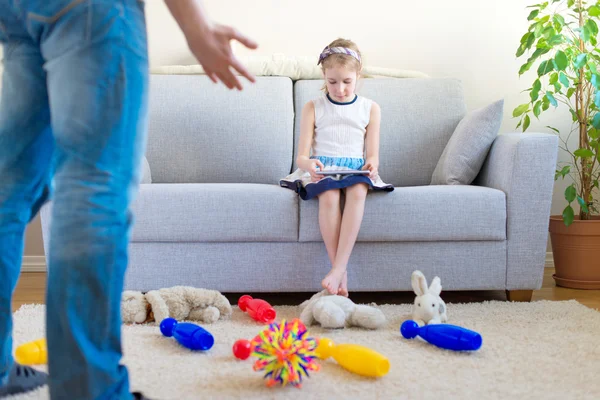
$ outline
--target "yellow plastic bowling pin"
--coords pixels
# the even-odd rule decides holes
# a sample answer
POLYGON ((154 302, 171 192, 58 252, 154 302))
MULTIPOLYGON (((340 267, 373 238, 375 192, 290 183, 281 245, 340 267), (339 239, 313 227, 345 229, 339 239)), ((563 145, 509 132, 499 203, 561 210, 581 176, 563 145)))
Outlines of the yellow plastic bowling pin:
POLYGON ((34 341, 26 343, 18 347, 15 352, 15 360, 19 363, 23 365, 47 364, 47 348, 46 339, 39 339, 34 341))
POLYGON ((389 372, 390 366, 389 360, 383 355, 363 346, 352 344, 345 344, 335 345, 329 338, 320 338, 316 351, 319 357, 323 360, 332 357, 336 360, 339 365, 352 372, 363 376, 372 377, 380 377, 384 376, 389 372))

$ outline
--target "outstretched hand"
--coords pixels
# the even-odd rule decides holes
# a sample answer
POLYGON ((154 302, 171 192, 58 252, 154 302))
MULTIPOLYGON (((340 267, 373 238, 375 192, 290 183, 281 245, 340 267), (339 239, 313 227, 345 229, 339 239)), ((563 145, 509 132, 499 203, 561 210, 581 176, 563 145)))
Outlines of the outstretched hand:
POLYGON ((248 48, 253 49, 257 48, 257 43, 242 34, 232 27, 218 24, 214 24, 201 34, 194 35, 188 38, 188 44, 191 51, 198 61, 203 67, 207 75, 212 81, 216 83, 220 80, 230 89, 235 88, 242 91, 242 86, 239 80, 230 69, 231 67, 251 82, 255 82, 255 77, 234 57, 230 44, 231 40, 236 40, 248 48))

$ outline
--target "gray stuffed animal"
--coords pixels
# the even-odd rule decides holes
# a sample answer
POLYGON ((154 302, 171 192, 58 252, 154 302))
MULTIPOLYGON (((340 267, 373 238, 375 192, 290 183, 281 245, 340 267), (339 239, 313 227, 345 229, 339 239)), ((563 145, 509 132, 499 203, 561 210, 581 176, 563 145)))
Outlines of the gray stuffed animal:
POLYGON ((312 325, 316 322, 325 328, 343 328, 347 326, 356 326, 371 329, 377 329, 381 327, 386 323, 386 319, 384 315, 379 309, 364 305, 357 305, 348 298, 342 296, 329 294, 327 290, 323 290, 301 304, 300 307, 301 312, 300 319, 306 326, 312 325))

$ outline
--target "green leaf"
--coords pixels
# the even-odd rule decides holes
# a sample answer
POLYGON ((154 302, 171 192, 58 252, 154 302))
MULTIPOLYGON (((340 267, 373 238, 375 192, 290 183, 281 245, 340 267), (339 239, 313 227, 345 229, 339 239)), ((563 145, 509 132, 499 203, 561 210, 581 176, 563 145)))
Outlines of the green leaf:
POLYGON ((562 43, 563 43, 563 36, 561 35, 554 35, 548 39, 548 45, 553 47, 562 43))
MULTIPOLYGON (((555 14, 553 17, 553 22, 554 20, 555 24, 559 25, 559 27, 561 27, 565 25, 565 21, 563 17, 559 14, 555 14)), ((558 28, 557 30, 559 30, 558 28)))
POLYGON ((595 6, 591 6, 588 10, 590 16, 600 16, 600 7, 593 5, 595 6))
POLYGON ((565 199, 570 203, 574 201, 576 197, 576 190, 573 184, 567 187, 564 194, 565 195, 565 199))
POLYGON ((541 108, 542 102, 538 100, 535 104, 533 110, 534 116, 539 119, 540 118, 538 118, 541 113, 541 108))
POLYGON ((595 114, 593 119, 592 122, 593 127, 597 129, 600 129, 600 113, 596 113, 598 114, 595 114))
POLYGON ((540 90, 541 90, 541 83, 539 79, 536 79, 533 84, 532 89, 530 93, 531 102, 533 103, 534 102, 538 99, 540 90))
POLYGON ((557 101, 551 92, 546 92, 546 96, 548 99, 551 105, 553 105, 555 107, 559 106, 558 105, 557 101))
POLYGON ((524 34, 521 39, 520 42, 522 44, 526 43, 529 37, 533 35, 531 32, 528 32, 524 34))
POLYGON ((570 98, 571 98, 574 93, 575 93, 576 89, 572 87, 573 88, 569 88, 567 92, 567 97, 570 98))
POLYGON ((556 133, 560 135, 560 131, 556 128, 549 126, 545 126, 548 128, 552 130, 556 133))
POLYGON ((537 72, 539 77, 540 77, 548 73, 554 69, 553 63, 549 60, 546 60, 541 62, 539 67, 538 68, 537 72))
POLYGON ((513 117, 518 117, 522 115, 524 113, 529 111, 529 103, 525 103, 527 104, 522 104, 515 108, 513 112, 513 117))
POLYGON ((594 73, 592 73, 590 81, 594 88, 598 89, 599 79, 598 80, 598 75, 594 73))
POLYGON ((577 200, 582 210, 586 213, 590 212, 588 210, 588 209, 587 205, 583 198, 582 198, 579 196, 577 196, 577 200))
POLYGON ((561 71, 559 74, 559 81, 566 87, 568 87, 570 83, 566 75, 561 71))
POLYGON ((531 12, 527 18, 528 21, 532 20, 539 14, 539 10, 535 10, 531 11, 531 12))
POLYGON ((586 25, 584 25, 581 30, 580 35, 581 38, 584 42, 588 42, 589 41, 592 34, 588 26, 586 25))
POLYGON ((562 51, 558 51, 556 54, 555 58, 555 62, 556 66, 559 71, 563 71, 567 69, 568 63, 568 58, 566 54, 562 51))
POLYGON ((564 167, 563 167, 559 173, 563 178, 568 174, 570 173, 570 168, 572 168, 568 165, 564 167))
POLYGON ((587 60, 587 53, 582 53, 578 55, 574 63, 574 66, 578 69, 584 66, 587 60))
POLYGON ((571 225, 574 219, 574 213, 573 209, 569 204, 563 211, 563 215, 562 213, 564 225, 565 224, 567 226, 571 225))
POLYGON ((542 35, 548 40, 552 37, 556 35, 556 33, 555 29, 551 26, 548 26, 543 30, 542 35))
POLYGON ((598 34, 598 27, 596 23, 593 19, 588 19, 585 25, 590 32, 592 37, 598 34))
POLYGON ((536 37, 535 36, 534 34, 530 33, 530 35, 525 43, 525 47, 526 49, 530 49, 535 42, 536 37))
POLYGON ((600 184, 599 180, 594 180, 593 186, 599 189, 600 189, 600 184))
POLYGON ((572 120, 573 122, 578 121, 578 116, 575 111, 576 110, 570 109, 569 108, 569 112, 570 112, 572 116, 572 120))
POLYGON ((521 75, 530 69, 533 64, 533 62, 531 61, 522 65, 519 71, 519 75, 521 75))
POLYGON ((553 85, 555 83, 558 81, 558 73, 555 72, 551 74, 549 80, 549 84, 553 85))
POLYGON ((581 158, 592 158, 594 157, 594 153, 591 150, 583 148, 579 148, 581 149, 578 149, 573 153, 576 157, 581 158))
POLYGON ((523 128, 523 132, 525 132, 529 126, 530 124, 530 118, 528 114, 526 114, 524 119, 523 128))
POLYGON ((568 0, 567 4, 569 8, 574 4, 574 0, 568 0))
POLYGON ((592 127, 588 129, 588 134, 592 139, 597 140, 600 136, 600 131, 597 129, 592 127))

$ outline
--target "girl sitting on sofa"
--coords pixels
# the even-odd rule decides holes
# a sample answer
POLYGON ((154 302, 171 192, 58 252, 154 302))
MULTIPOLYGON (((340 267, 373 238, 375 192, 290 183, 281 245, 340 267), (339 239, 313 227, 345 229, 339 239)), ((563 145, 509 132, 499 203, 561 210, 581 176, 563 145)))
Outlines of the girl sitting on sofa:
POLYGON ((297 191, 304 201, 317 196, 319 200, 319 224, 332 268, 322 281, 322 286, 332 294, 348 296, 347 275, 347 264, 362 222, 366 196, 369 189, 392 191, 394 186, 383 183, 378 174, 379 158, 379 134, 381 114, 380 108, 374 101, 355 94, 356 84, 362 69, 361 54, 356 44, 349 40, 337 39, 328 45, 321 53, 318 62, 321 66, 325 82, 323 95, 307 103, 302 111, 297 161, 298 169, 280 181, 281 186, 297 191), (342 214, 340 200, 341 190, 345 191, 345 206, 342 214), (322 175, 333 171, 334 175, 322 175), (364 176, 359 171, 368 171, 364 176))

